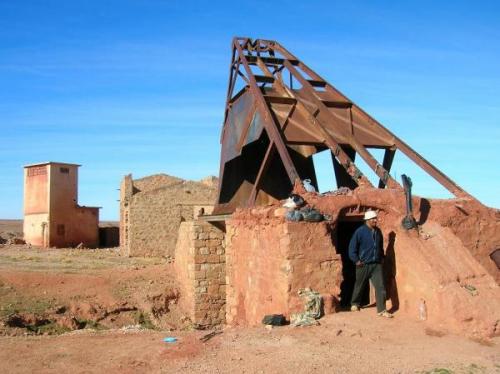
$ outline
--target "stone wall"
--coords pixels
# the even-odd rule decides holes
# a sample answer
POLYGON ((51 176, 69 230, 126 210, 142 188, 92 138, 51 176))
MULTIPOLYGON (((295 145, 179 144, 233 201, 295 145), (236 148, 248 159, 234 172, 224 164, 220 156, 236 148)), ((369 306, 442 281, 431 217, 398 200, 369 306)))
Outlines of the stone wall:
POLYGON ((175 253, 175 266, 177 278, 181 294, 179 304, 196 326, 205 327, 221 324, 225 322, 226 279, 225 266, 225 252, 224 233, 213 225, 202 221, 181 222, 175 253))
POLYGON ((156 190, 139 194, 133 196, 130 206, 129 215, 129 228, 128 232, 129 238, 128 251, 127 256, 143 256, 147 257, 162 256, 171 256, 175 244, 178 228, 181 221, 181 206, 177 204, 173 204, 168 194, 161 190, 156 190))
POLYGON ((178 231, 181 222, 192 220, 197 216, 197 211, 203 207, 209 212, 215 199, 216 190, 214 186, 210 186, 204 183, 192 181, 185 181, 181 179, 164 175, 157 175, 134 181, 130 175, 123 179, 121 186, 120 223, 120 242, 121 252, 127 256, 173 257, 174 255, 178 231))
MULTIPOLYGON (((227 222, 226 246, 227 272, 227 323, 231 325, 258 325, 266 314, 284 314, 288 319, 292 313, 302 312, 305 306, 297 293, 299 289, 308 287, 321 293, 330 303, 339 297, 342 274, 340 256, 335 253, 329 230, 329 226, 325 223, 286 222, 282 219, 266 217, 270 209, 252 209, 253 214, 240 217, 237 215, 227 222)), ((331 305, 327 305, 325 309, 332 310, 331 305)))

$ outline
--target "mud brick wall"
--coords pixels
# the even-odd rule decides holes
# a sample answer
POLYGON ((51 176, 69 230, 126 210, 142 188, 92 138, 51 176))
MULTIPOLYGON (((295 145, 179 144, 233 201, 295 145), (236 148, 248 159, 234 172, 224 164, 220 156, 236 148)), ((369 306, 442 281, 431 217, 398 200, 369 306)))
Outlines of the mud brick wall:
POLYGON ((420 321, 422 328, 429 328, 446 333, 455 333, 481 339, 500 335, 500 288, 494 276, 483 263, 489 261, 488 254, 491 247, 496 248, 499 236, 497 211, 483 206, 478 201, 462 199, 434 200, 414 197, 414 204, 419 230, 403 230, 401 220, 406 214, 404 194, 395 189, 355 189, 343 195, 323 195, 300 192, 308 203, 330 217, 329 224, 297 223, 285 222, 283 218, 284 210, 279 205, 237 210, 226 223, 227 299, 227 323, 232 325, 241 324, 258 324, 264 314, 281 313, 288 315, 300 309, 295 290, 300 286, 313 288, 324 294, 330 287, 334 297, 341 274, 341 262, 329 253, 335 253, 328 228, 330 224, 335 231, 331 234, 338 240, 347 233, 342 223, 360 221, 367 209, 378 210, 378 221, 384 237, 386 259, 384 265, 389 300, 386 305, 395 309, 397 318, 419 320, 421 307, 425 301, 427 320, 420 321))
POLYGON ((202 221, 181 222, 175 253, 175 265, 177 278, 181 293, 179 304, 194 324, 203 327, 214 326, 225 322, 226 285, 224 233, 210 224, 202 221))
POLYGON ((210 210, 209 205, 214 204, 216 191, 214 187, 201 182, 187 181, 177 178, 164 175, 156 175, 138 180, 133 180, 130 175, 123 179, 121 186, 120 223, 120 241, 121 253, 127 256, 160 257, 174 257, 178 231, 181 222, 194 219, 198 214, 195 210, 205 206, 205 211, 210 210))
POLYGON ((283 314, 288 317, 293 313, 304 311, 303 302, 297 294, 298 289, 309 287, 321 293, 326 299, 331 300, 339 296, 342 273, 340 256, 335 253, 328 226, 324 223, 287 222, 274 218, 259 218, 248 216, 239 218, 237 216, 226 222, 227 230, 226 236, 227 286, 227 323, 231 325, 259 325, 265 314, 283 314))

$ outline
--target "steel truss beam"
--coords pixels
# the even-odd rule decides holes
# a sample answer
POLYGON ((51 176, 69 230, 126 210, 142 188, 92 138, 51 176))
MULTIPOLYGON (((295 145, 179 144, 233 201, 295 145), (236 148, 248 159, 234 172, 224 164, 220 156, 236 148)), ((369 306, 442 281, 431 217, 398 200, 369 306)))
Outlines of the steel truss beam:
POLYGON ((282 46, 275 41, 237 37, 233 39, 224 121, 221 139, 222 146, 218 202, 215 214, 228 213, 239 207, 265 203, 287 196, 298 179, 310 178, 316 185, 316 177, 311 155, 326 149, 331 150, 338 187, 373 186, 353 162, 357 153, 366 163, 379 179, 378 188, 402 189, 401 185, 389 175, 390 169, 397 149, 403 153, 457 197, 472 197, 449 178, 365 112, 282 46), (384 160, 380 165, 367 148, 385 149, 384 160))

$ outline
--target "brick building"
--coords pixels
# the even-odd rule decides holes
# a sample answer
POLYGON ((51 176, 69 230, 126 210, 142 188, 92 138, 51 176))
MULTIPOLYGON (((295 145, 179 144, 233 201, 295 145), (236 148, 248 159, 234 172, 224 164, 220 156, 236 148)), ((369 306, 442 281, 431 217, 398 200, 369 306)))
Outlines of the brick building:
POLYGON ((99 217, 99 207, 86 207, 78 205, 78 169, 80 165, 55 162, 47 162, 24 166, 24 220, 23 229, 26 242, 35 245, 46 247, 68 247, 75 246, 81 243, 87 247, 97 247, 99 242, 99 233, 98 229, 99 217))
POLYGON ((217 178, 210 177, 200 181, 188 181, 163 174, 158 174, 134 180, 131 175, 125 176, 121 183, 120 192, 120 243, 121 253, 128 256, 174 257, 175 248, 180 222, 194 220, 202 208, 209 213, 216 198, 217 178))

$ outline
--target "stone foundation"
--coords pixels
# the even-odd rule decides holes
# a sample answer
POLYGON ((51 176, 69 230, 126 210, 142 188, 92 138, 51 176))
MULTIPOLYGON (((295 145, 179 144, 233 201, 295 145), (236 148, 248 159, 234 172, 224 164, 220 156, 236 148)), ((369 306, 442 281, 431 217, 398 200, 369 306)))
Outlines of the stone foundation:
POLYGON ((226 285, 224 232, 208 223, 196 220, 196 221, 181 222, 175 252, 175 267, 181 293, 179 304, 194 324, 202 328, 221 324, 225 322, 226 285))

